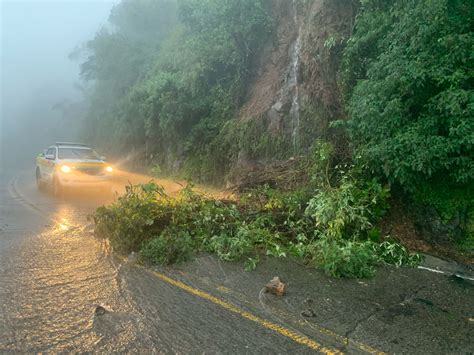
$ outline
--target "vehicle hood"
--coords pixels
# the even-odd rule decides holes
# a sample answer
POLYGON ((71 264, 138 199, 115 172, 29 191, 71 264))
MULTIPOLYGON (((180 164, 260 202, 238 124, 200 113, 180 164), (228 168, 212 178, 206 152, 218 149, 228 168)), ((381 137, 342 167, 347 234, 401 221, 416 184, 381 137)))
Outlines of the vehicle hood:
POLYGON ((80 166, 81 167, 104 167, 108 165, 106 162, 98 160, 75 159, 65 159, 63 160, 59 160, 59 163, 65 165, 69 165, 72 167, 80 166))

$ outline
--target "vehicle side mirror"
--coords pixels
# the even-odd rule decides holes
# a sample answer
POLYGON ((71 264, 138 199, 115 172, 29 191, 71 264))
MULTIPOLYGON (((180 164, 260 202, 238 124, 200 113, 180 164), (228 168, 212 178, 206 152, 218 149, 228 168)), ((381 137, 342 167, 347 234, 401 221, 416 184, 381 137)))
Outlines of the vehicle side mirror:
POLYGON ((105 161, 106 159, 106 157, 104 156, 100 156, 100 160, 105 161))
POLYGON ((54 155, 52 154, 46 154, 44 155, 45 159, 50 160, 54 160, 54 155))

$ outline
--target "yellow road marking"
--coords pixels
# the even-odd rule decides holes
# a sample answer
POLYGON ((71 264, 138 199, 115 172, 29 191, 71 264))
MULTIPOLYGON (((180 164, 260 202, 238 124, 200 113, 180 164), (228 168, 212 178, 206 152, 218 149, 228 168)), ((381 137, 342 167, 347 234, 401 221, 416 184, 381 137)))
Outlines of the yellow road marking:
MULTIPOLYGON (((382 351, 360 342, 338 334, 333 331, 323 327, 319 325, 308 321, 304 319, 302 319, 295 322, 302 326, 308 327, 315 331, 328 336, 335 339, 342 344, 346 346, 351 345, 351 344, 357 347, 361 350, 369 354, 381 355, 385 355, 386 353, 382 351)), ((231 294, 238 299, 246 303, 250 303, 243 294, 237 291, 233 290, 221 285, 216 284, 212 282, 215 286, 217 290, 223 293, 231 294)), ((289 314, 281 310, 274 310, 272 311, 283 317, 291 317, 289 314)))
POLYGON ((337 349, 326 347, 312 339, 271 321, 266 320, 241 309, 234 305, 208 293, 190 286, 182 282, 169 277, 159 272, 140 266, 139 267, 157 277, 163 281, 179 288, 191 294, 211 302, 233 313, 237 314, 246 319, 254 322, 266 328, 276 332, 290 339, 299 344, 304 345, 311 349, 316 350, 327 355, 342 355, 343 353, 337 349))
MULTIPOLYGON (((254 322, 263 327, 276 332, 290 339, 299 344, 304 345, 311 349, 327 355, 342 355, 345 353, 333 348, 326 347, 304 335, 298 333, 276 323, 266 320, 241 309, 238 307, 206 292, 193 287, 165 275, 157 271, 135 264, 134 266, 152 274, 163 281, 196 296, 209 301, 233 313, 237 314, 246 319, 254 322)), ((125 258, 119 255, 114 255, 119 259, 126 263, 127 262, 125 258)), ((222 287, 222 291, 230 291, 228 288, 222 287)))
MULTIPOLYGON (((256 316, 210 294, 187 285, 179 281, 173 279, 156 271, 141 267, 145 271, 150 272, 162 280, 197 296, 210 301, 249 320, 253 321, 266 328, 277 332, 284 336, 289 338, 298 343, 306 346, 312 349, 317 350, 325 354, 344 354, 336 349, 328 348, 305 336, 275 323, 256 316)), ((22 200, 17 201, 31 209, 45 219, 50 220, 56 223, 58 220, 46 215, 44 212, 35 206, 24 196, 20 193, 17 187, 17 178, 13 177, 8 184, 8 189, 12 197, 18 197, 22 200)), ((328 335, 337 339, 347 346, 349 343, 348 339, 340 335, 317 325, 316 326, 321 333, 328 335)), ((368 353, 382 355, 385 353, 362 343, 355 341, 350 341, 362 350, 368 353)), ((234 291, 223 286, 221 286, 217 289, 222 292, 229 293, 234 291)), ((125 263, 127 259, 119 257, 125 263)))
MULTIPOLYGON (((328 355, 341 355, 345 354, 338 349, 326 347, 319 343, 307 337, 278 324, 261 318, 241 309, 234 305, 208 293, 190 286, 182 282, 169 277, 157 271, 149 269, 143 266, 134 264, 136 266, 166 282, 194 295, 207 300, 226 309, 258 324, 266 328, 274 331, 298 343, 306 346, 312 349, 328 355)), ((354 340, 350 340, 328 329, 308 323, 311 328, 315 328, 322 333, 332 337, 336 339, 346 346, 351 343, 366 353, 380 355, 385 355, 386 353, 363 343, 354 340)), ((233 291, 224 286, 220 286, 216 289, 225 293, 233 293, 233 291)), ((125 258, 116 254, 114 255, 124 262, 127 262, 125 258)))

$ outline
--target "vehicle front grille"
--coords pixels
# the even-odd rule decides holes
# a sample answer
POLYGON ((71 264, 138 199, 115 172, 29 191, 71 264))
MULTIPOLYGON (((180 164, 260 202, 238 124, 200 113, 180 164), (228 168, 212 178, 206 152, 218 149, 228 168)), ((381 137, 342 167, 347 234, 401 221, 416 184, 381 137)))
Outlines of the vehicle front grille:
POLYGON ((76 169, 83 174, 92 175, 103 175, 104 173, 103 168, 101 167, 80 167, 76 169))

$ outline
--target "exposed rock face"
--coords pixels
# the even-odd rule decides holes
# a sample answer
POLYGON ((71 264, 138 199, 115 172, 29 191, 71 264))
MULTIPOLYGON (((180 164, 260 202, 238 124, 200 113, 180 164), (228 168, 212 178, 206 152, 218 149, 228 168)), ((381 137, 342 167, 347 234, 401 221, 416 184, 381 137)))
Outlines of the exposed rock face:
POLYGON ((326 111, 328 119, 339 118, 342 113, 341 98, 336 79, 337 71, 341 57, 342 41, 349 36, 352 31, 355 11, 351 0, 322 0, 318 1, 310 1, 305 10, 305 16, 302 30, 304 49, 302 56, 302 80, 305 92, 312 104, 319 105, 326 111))
POLYGON ((294 2, 282 0, 274 1, 273 11, 273 15, 275 26, 273 41, 263 48, 258 63, 258 74, 251 86, 249 98, 241 111, 241 115, 242 119, 249 119, 260 116, 266 112, 271 116, 278 115, 284 111, 288 112, 290 108, 292 98, 296 90, 299 71, 298 64, 301 58, 297 52, 301 51, 301 46, 299 33, 299 22, 297 12, 298 7, 294 2))
MULTIPOLYGON (((286 137, 289 147, 288 155, 297 155, 302 153, 316 137, 328 137, 328 125, 331 120, 341 118, 343 113, 336 77, 340 56, 342 39, 348 36, 352 28, 353 14, 352 2, 348 0, 313 0, 309 1, 293 0, 274 0, 272 9, 275 26, 273 41, 263 48, 257 61, 257 74, 250 86, 248 98, 240 111, 239 119, 245 122, 252 120, 265 120, 268 134, 275 137, 286 137)), ((244 166, 251 164, 251 160, 244 151, 239 154, 237 165, 244 166)), ((260 157, 265 164, 273 157, 260 157)))

